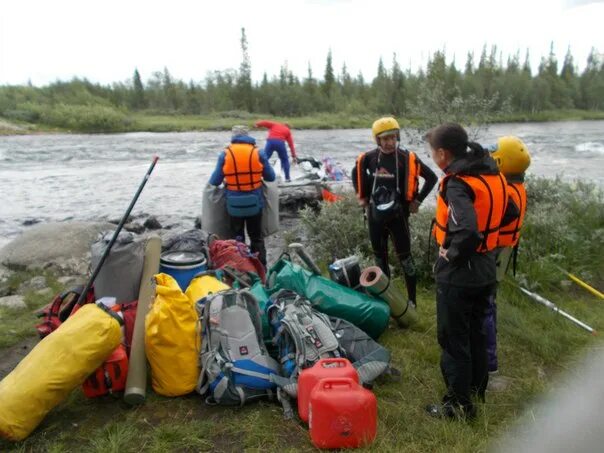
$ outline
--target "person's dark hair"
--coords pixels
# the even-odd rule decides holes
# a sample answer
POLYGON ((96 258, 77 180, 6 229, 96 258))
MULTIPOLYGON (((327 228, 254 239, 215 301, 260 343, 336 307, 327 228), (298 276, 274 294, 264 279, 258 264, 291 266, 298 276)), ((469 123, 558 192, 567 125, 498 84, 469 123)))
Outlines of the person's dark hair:
POLYGON ((480 144, 468 141, 468 137, 467 133, 463 127, 456 123, 445 123, 432 129, 426 134, 425 138, 433 149, 437 149, 442 148, 450 151, 454 157, 459 158, 467 156, 473 158, 478 158, 483 157, 486 152, 480 144))

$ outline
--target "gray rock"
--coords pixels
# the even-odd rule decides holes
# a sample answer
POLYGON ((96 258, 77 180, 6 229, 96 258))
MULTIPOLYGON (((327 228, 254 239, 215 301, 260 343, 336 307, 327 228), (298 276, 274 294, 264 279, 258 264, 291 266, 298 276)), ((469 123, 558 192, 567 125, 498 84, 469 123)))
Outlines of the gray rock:
POLYGON ((24 300, 23 296, 19 295, 14 295, 10 296, 0 297, 0 307, 5 307, 18 309, 22 309, 27 307, 24 300))
POLYGON ((0 262, 10 268, 21 269, 31 269, 50 268, 61 273, 82 274, 87 273, 90 256, 90 246, 96 239, 100 232, 114 228, 112 224, 96 222, 65 222, 61 223, 51 223, 36 225, 26 231, 22 235, 5 246, 0 251, 0 262))
POLYGON ((153 230, 161 229, 162 227, 161 223, 159 222, 155 216, 149 216, 151 217, 147 218, 143 225, 144 225, 145 228, 153 230))
POLYGON ((43 288, 45 289, 41 289, 35 292, 37 295, 44 296, 49 296, 53 294, 53 292, 51 288, 43 288))
POLYGON ((47 284, 46 283, 46 278, 43 276, 37 276, 24 283, 22 284, 21 284, 19 289, 21 293, 25 290, 39 290, 45 288, 46 288, 47 284))
POLYGON ((487 390, 493 392, 504 392, 510 387, 511 383, 511 378, 501 375, 495 375, 493 376, 489 376, 489 382, 488 380, 487 390))
POLYGON ((73 286, 83 285, 87 282, 85 276, 71 275, 69 276, 64 276, 60 277, 57 279, 59 283, 68 288, 75 287, 73 286))
POLYGON ((7 281, 12 274, 12 272, 8 269, 5 267, 0 265, 0 283, 7 281))
POLYGON ((129 223, 124 225, 124 230, 131 232, 135 234, 141 234, 145 231, 145 227, 141 224, 132 222, 134 223, 129 223))

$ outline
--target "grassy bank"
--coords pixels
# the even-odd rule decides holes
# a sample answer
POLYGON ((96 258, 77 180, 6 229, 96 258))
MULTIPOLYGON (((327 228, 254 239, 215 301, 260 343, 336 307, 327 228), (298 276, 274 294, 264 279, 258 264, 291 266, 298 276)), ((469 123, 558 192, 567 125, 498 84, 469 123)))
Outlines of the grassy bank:
MULTIPOLYGON (((378 438, 368 451, 449 452, 485 451, 496 443, 500 434, 515 424, 537 398, 555 387, 554 383, 561 374, 574 368, 580 356, 601 345, 597 339, 560 316, 528 299, 509 283, 502 284, 498 298, 498 318, 500 373, 509 384, 504 390, 488 393, 486 403, 479 405, 479 418, 471 424, 433 420, 423 413, 424 405, 439 400, 444 388, 438 365, 434 295, 429 272, 431 260, 427 245, 427 227, 432 214, 424 213, 413 219, 414 253, 422 275, 418 301, 420 320, 411 330, 390 329, 379 339, 392 353, 394 365, 402 371, 401 381, 384 380, 374 387, 378 400, 378 438)), ((279 405, 267 402, 237 409, 206 406, 198 395, 176 398, 162 398, 150 392, 146 405, 130 409, 120 400, 109 397, 89 401, 76 389, 65 402, 51 412, 30 438, 16 445, 0 441, 0 451, 82 451, 117 452, 162 451, 313 451, 306 428, 296 421, 283 421, 279 405)), ((604 330, 604 303, 569 281, 554 265, 561 264, 602 290, 604 283, 604 264, 598 254, 604 233, 604 202, 601 190, 589 185, 564 183, 558 180, 532 179, 528 184, 530 202, 516 280, 540 293, 597 330, 604 330)), ((310 243, 318 245, 311 252, 325 262, 333 256, 343 257, 354 251, 367 254, 366 231, 358 208, 351 199, 325 207, 320 213, 305 211, 303 222, 310 243)), ((43 301, 30 299, 26 310, 0 310, 0 332, 5 331, 9 319, 17 317, 32 336, 35 320, 30 310, 43 301)), ((14 277, 13 286, 31 276, 14 277)))
MULTIPOLYGON (((134 113, 112 112, 108 117, 102 112, 91 112, 87 115, 80 111, 66 110, 60 113, 63 115, 52 123, 17 121, 0 118, 0 135, 12 135, 42 133, 97 132, 171 132, 228 130, 235 124, 245 124, 252 127, 255 121, 270 115, 234 111, 201 116, 197 115, 168 115, 145 113, 134 113)), ((321 113, 310 116, 296 117, 279 117, 274 119, 291 124, 296 129, 329 129, 368 128, 378 115, 374 114, 351 115, 344 113, 321 113)), ((604 120, 604 112, 583 110, 555 110, 530 113, 521 113, 500 114, 491 118, 489 122, 538 122, 572 120, 604 120)), ((400 122, 403 127, 413 126, 415 120, 401 117, 400 122)))

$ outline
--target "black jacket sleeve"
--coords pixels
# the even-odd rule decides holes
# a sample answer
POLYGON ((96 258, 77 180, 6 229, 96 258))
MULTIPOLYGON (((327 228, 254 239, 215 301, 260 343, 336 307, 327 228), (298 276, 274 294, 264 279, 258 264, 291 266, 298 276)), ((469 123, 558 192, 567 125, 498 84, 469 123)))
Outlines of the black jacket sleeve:
POLYGON ((446 193, 446 198, 449 208, 447 242, 444 248, 448 248, 447 257, 451 263, 457 263, 467 261, 480 244, 483 238, 478 229, 476 214, 473 204, 471 189, 462 181, 456 178, 452 178, 447 182, 446 193))
POLYGON ((417 157, 419 163, 420 169, 420 176, 424 179, 424 183, 416 198, 420 203, 424 200, 431 191, 436 184, 438 180, 438 178, 434 172, 425 164, 417 157))
POLYGON ((520 214, 520 210, 513 199, 510 197, 508 200, 507 206, 501 222, 501 226, 505 226, 519 218, 520 214))

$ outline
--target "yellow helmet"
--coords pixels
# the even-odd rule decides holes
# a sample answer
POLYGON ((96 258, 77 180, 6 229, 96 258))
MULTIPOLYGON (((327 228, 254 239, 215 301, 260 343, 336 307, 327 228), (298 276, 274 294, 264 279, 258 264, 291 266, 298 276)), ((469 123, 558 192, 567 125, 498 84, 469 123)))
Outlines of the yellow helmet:
POLYGON ((372 130, 373 136, 377 143, 378 137, 396 134, 398 139, 400 139, 400 127, 398 122, 392 117, 382 117, 377 120, 373 123, 372 130))
POLYGON ((529 166, 531 160, 530 155, 526 146, 520 139, 514 136, 505 136, 498 139, 496 148, 491 155, 496 162, 501 172, 506 175, 513 174, 519 174, 524 173, 529 166))

